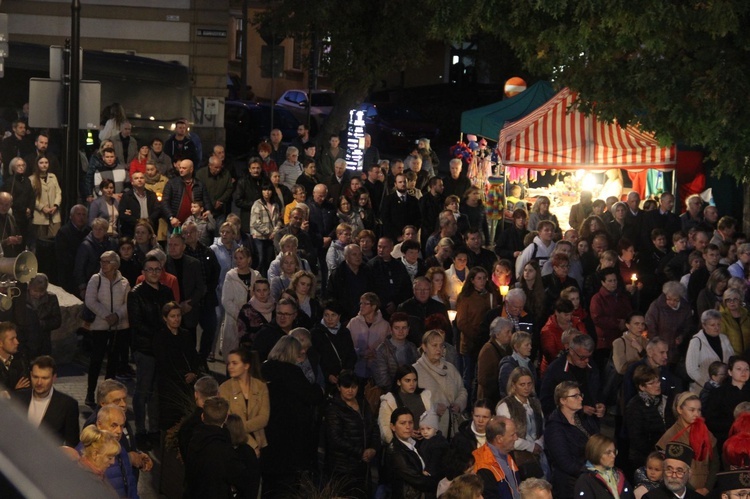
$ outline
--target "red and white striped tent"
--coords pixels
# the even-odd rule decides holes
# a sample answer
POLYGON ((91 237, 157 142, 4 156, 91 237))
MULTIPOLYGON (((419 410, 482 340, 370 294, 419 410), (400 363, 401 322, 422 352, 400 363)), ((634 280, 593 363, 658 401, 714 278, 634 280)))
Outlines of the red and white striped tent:
POLYGON ((675 170, 677 155, 676 146, 661 147, 651 134, 645 133, 631 126, 624 128, 615 123, 608 124, 597 121, 594 116, 586 116, 582 113, 569 108, 575 100, 575 94, 566 87, 546 103, 522 119, 508 124, 501 129, 498 145, 502 164, 507 167, 538 169, 586 170, 605 170, 611 168, 634 170, 652 169, 675 170))

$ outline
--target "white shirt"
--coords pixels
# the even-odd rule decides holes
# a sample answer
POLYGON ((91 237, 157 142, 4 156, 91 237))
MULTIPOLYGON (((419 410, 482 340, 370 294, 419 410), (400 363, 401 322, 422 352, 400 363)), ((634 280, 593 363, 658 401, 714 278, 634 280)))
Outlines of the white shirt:
POLYGON ((30 423, 36 427, 39 427, 50 403, 54 388, 52 388, 47 396, 43 398, 38 398, 32 392, 32 395, 28 411, 28 419, 30 423))

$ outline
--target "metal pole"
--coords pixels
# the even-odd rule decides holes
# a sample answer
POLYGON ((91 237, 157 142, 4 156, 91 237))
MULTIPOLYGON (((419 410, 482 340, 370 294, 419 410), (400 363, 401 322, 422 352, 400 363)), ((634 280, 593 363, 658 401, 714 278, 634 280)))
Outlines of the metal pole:
POLYGON ((78 177, 80 173, 79 162, 79 97, 81 60, 80 59, 80 13, 81 7, 80 0, 72 0, 71 9, 71 32, 69 78, 70 83, 68 87, 69 97, 68 97, 66 162, 64 170, 64 180, 66 197, 64 201, 65 208, 63 213, 67 213, 72 206, 78 202, 78 177))
POLYGON ((241 77, 239 97, 240 100, 246 100, 247 96, 247 92, 248 74, 247 70, 248 58, 247 54, 248 48, 248 0, 243 0, 242 27, 241 66, 241 77))

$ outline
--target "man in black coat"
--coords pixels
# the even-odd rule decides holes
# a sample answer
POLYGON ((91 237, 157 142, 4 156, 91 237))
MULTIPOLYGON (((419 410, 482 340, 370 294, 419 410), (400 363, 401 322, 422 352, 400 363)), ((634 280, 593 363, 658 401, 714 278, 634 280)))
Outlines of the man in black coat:
POLYGON ((484 268, 487 272, 488 277, 492 275, 494 265, 497 260, 497 255, 493 252, 482 247, 483 239, 481 228, 470 228, 465 235, 465 242, 467 249, 468 263, 469 269, 478 266, 484 268))
POLYGON ((155 193, 149 190, 145 189, 145 174, 142 172, 135 172, 131 174, 131 181, 132 189, 128 190, 123 193, 118 206, 121 235, 131 238, 134 236, 135 226, 139 219, 148 219, 155 232, 158 227, 158 223, 161 213, 160 206, 155 193), (142 203, 145 203, 146 210, 144 212, 142 203))
POLYGON ((461 198, 466 191, 471 187, 471 183, 467 176, 462 174, 462 163, 460 158, 454 158, 449 162, 450 174, 443 179, 444 183, 444 196, 447 197, 451 195, 455 195, 461 198))
POLYGON ((412 287, 413 289, 413 297, 404 301, 398 306, 397 311, 406 313, 409 317, 409 323, 410 329, 408 339, 417 346, 421 346, 421 339, 425 329, 424 325, 426 318, 434 314, 442 315, 448 323, 449 320, 446 306, 436 300, 431 299, 431 285, 428 279, 422 276, 414 279, 412 287))
POLYGON ((427 192, 419 199, 419 203, 421 219, 421 237, 423 253, 425 258, 431 257, 434 252, 429 254, 425 251, 428 239, 438 228, 438 217, 444 207, 444 198, 443 193, 444 189, 443 180, 438 177, 433 177, 429 180, 427 192))
POLYGON ((260 157, 251 157, 248 161, 248 170, 249 174, 245 176, 237 182, 237 186, 233 195, 234 205, 240 209, 241 226, 243 230, 249 230, 250 213, 252 206, 257 200, 261 198, 261 187, 266 177, 262 169, 260 157))
POLYGON ((219 284, 220 265, 214 252, 199 241, 199 234, 196 224, 189 221, 182 225, 182 233, 186 242, 185 254, 198 260, 201 264, 206 285, 206 292, 200 308, 198 320, 202 330, 199 352, 202 361, 206 362, 211 351, 217 326, 217 321, 215 309, 219 305, 216 290, 219 284))
POLYGON ((378 240, 377 249, 377 256, 368 261, 366 265, 371 268, 374 281, 374 291, 380 299, 381 305, 381 311, 386 319, 395 312, 399 304, 408 299, 411 293, 411 280, 401 260, 394 259, 391 255, 394 245, 393 241, 387 237, 383 237, 378 240))
POLYGON ((335 230, 338 220, 336 213, 336 209, 328 200, 328 188, 323 184, 318 184, 314 188, 310 199, 305 203, 309 208, 309 233, 315 247, 318 248, 317 255, 321 276, 321 290, 325 294, 328 276, 328 270, 326 262, 326 255, 335 235, 335 230))
POLYGON ((399 240, 405 226, 410 225, 417 227, 421 227, 421 216, 419 208, 419 201, 414 197, 407 194, 406 176, 402 174, 396 176, 395 183, 395 191, 387 196, 384 200, 381 211, 381 218, 383 225, 383 235, 390 237, 394 241, 399 240))
POLYGON ((58 445, 66 445, 74 448, 78 443, 80 433, 78 403, 75 399, 53 388, 56 377, 56 364, 52 356, 40 356, 32 362, 31 373, 31 379, 32 389, 18 392, 17 399, 27 411, 29 422, 36 427, 43 425, 59 438, 58 445))
POLYGON ((292 299, 283 298, 276 304, 276 313, 273 321, 263 326, 254 337, 244 336, 240 339, 240 344, 244 347, 257 351, 260 362, 266 361, 270 352, 279 339, 287 335, 294 328, 294 324, 298 314, 298 304, 292 299))
POLYGON ((211 213, 213 206, 210 195, 205 185, 193 177, 194 164, 191 160, 183 159, 179 164, 178 168, 179 176, 169 180, 164 189, 161 206, 162 217, 168 222, 170 229, 178 227, 191 215, 190 204, 194 201, 201 201, 206 211, 211 213), (184 198, 189 194, 189 199, 184 198))
POLYGON ((146 408, 147 404, 152 433, 157 431, 156 402, 153 398, 155 384, 156 360, 152 346, 154 334, 159 331, 163 324, 161 308, 167 303, 174 300, 172 290, 158 281, 164 268, 156 257, 147 257, 143 269, 144 281, 136 285, 128 295, 127 306, 133 341, 132 349, 136 365, 136 387, 133 399, 136 427, 136 435, 143 440, 147 432, 146 425, 146 408))
POLYGON ((675 198, 673 194, 666 192, 661 195, 658 208, 645 213, 641 230, 641 242, 645 249, 651 247, 651 242, 650 235, 652 230, 658 228, 663 230, 668 241, 672 241, 672 235, 676 232, 681 230, 681 222, 679 216, 671 211, 674 206, 675 198))
POLYGON ((334 163, 334 173, 326 179, 322 179, 326 182, 328 190, 328 198, 336 207, 338 204, 338 200, 345 192, 349 186, 351 178, 351 174, 347 167, 346 160, 339 158, 334 163))
POLYGON ((232 486, 238 490, 237 497, 250 498, 247 480, 248 469, 234 451, 229 433, 223 426, 227 418, 229 410, 229 403, 221 397, 209 397, 204 404, 201 424, 194 429, 185 458, 185 473, 187 484, 184 498, 207 499, 228 499, 233 497, 232 486))
POLYGON ((194 258, 185 254, 186 244, 183 234, 173 234, 168 241, 168 257, 165 268, 169 272, 177 277, 179 286, 181 300, 180 305, 182 312, 182 325, 190 332, 194 348, 196 343, 196 329, 203 299, 207 291, 206 280, 201 262, 194 258))
POLYGON ((358 314, 360 298, 364 293, 374 291, 374 280, 371 268, 362 263, 362 250, 358 245, 350 244, 344 250, 345 263, 339 265, 330 276, 328 287, 328 297, 338 301, 343 309, 342 322, 346 322, 358 314))
POLYGON ((68 292, 77 296, 79 292, 73 273, 73 267, 70 262, 74 262, 79 247, 91 230, 87 224, 88 210, 84 205, 78 204, 71 208, 68 223, 62 226, 55 237, 55 254, 57 266, 57 279, 52 282, 59 285, 68 292))
POLYGON ((497 231, 495 238, 495 253, 502 259, 506 259, 512 262, 515 269, 515 260, 523 251, 525 247, 524 243, 524 239, 529 232, 526 227, 528 218, 526 211, 522 209, 516 209, 513 213, 513 222, 512 226, 506 226, 501 230, 497 231))
POLYGON ((676 442, 671 442, 666 446, 665 453, 665 458, 663 462, 663 482, 658 488, 651 491, 643 496, 644 499, 697 499, 705 497, 687 486, 691 476, 690 464, 691 466, 694 456, 694 452, 690 447, 684 444, 676 442))
POLYGON ((544 414, 548 416, 555 410, 554 390, 556 386, 563 381, 574 381, 579 383, 581 392, 583 396, 583 409, 588 415, 604 416, 605 407, 601 400, 600 388, 601 388, 599 370, 588 364, 594 349, 594 341, 590 336, 582 334, 572 338, 567 355, 560 356, 549 365, 543 378, 540 396, 540 400, 544 414))
POLYGON ((10 322, 0 322, 0 394, 5 393, 12 393, 15 391, 30 388, 29 369, 28 362, 22 354, 19 354, 19 342, 17 336, 16 326, 10 322))

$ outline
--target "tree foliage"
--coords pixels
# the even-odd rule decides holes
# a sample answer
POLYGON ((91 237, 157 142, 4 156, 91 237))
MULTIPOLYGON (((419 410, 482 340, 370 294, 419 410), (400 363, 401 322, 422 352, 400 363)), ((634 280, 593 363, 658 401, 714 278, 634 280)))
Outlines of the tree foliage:
POLYGON ((315 35, 330 42, 326 66, 321 68, 327 75, 337 93, 337 104, 325 124, 320 136, 336 133, 343 128, 348 117, 348 111, 363 101, 369 91, 389 74, 418 66, 425 59, 425 49, 431 41, 458 40, 470 32, 479 18, 478 6, 482 3, 469 0, 424 0, 415 3, 404 0, 277 0, 266 2, 267 10, 253 21, 259 29, 286 37, 299 37, 307 42, 315 35))
POLYGON ((484 25, 485 29, 500 32, 531 72, 552 75, 556 82, 579 92, 579 103, 582 109, 608 121, 615 119, 622 124, 638 123, 643 129, 654 131, 663 143, 674 141, 694 146, 701 145, 718 161, 718 171, 728 173, 741 181, 750 178, 748 159, 750 152, 750 31, 750 3, 742 0, 497 0, 487 0, 486 9, 500 13, 499 22, 484 25))

